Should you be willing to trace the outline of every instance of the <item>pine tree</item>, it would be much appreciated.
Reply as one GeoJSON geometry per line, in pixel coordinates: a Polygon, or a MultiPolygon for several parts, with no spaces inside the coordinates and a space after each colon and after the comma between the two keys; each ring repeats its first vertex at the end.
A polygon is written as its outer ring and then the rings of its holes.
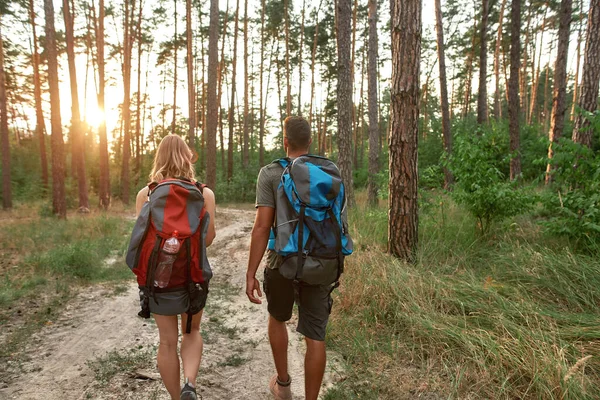
{"type": "MultiPolygon", "coordinates": [[[[600,77],[600,2],[591,0],[590,5],[587,30],[587,37],[582,75],[581,91],[579,96],[578,105],[581,110],[592,113],[598,109],[598,97],[600,77]]],[[[592,135],[593,131],[590,127],[590,122],[585,115],[578,114],[576,118],[573,134],[573,141],[584,145],[590,147],[592,146],[592,135]]]]}
{"type": "Polygon", "coordinates": [[[52,0],[44,0],[46,45],[48,64],[48,84],[50,92],[51,122],[52,173],[52,192],[53,190],[52,203],[53,213],[60,218],[66,219],[66,210],[65,187],[64,179],[65,165],[64,143],[62,129],[62,124],[60,110],[59,78],[58,75],[58,58],[56,42],[56,34],[54,22],[54,8],[52,0]]]}
{"type": "Polygon", "coordinates": [[[418,184],[417,161],[417,150],[419,115],[419,89],[421,42],[421,0],[392,0],[392,54],[391,105],[389,144],[389,210],[388,233],[388,252],[406,261],[413,262],[415,259],[418,240],[418,215],[417,192],[418,184]]]}
{"type": "Polygon", "coordinates": [[[217,89],[218,51],[219,21],[219,15],[218,0],[211,0],[210,7],[209,41],[208,52],[208,71],[207,94],[206,136],[207,155],[206,180],[206,184],[213,190],[216,185],[216,136],[218,117],[218,109],[216,87],[217,89]]]}
{"type": "MultiPolygon", "coordinates": [[[[566,91],[567,69],[567,60],[569,41],[570,25],[572,14],[572,0],[561,0],[559,15],[559,21],[558,40],[557,55],[554,74],[554,85],[551,121],[549,136],[550,143],[548,151],[548,159],[552,159],[554,151],[553,146],[560,138],[563,132],[566,109],[566,91]]],[[[551,177],[552,165],[549,161],[546,171],[546,184],[552,181],[551,177]]]]}
{"type": "Polygon", "coordinates": [[[338,116],[338,164],[345,186],[349,206],[354,206],[354,198],[352,168],[352,86],[350,45],[351,37],[351,22],[352,12],[350,0],[337,0],[337,32],[336,36],[338,49],[338,79],[337,94],[338,116]]]}
{"type": "Polygon", "coordinates": [[[4,54],[4,42],[1,30],[2,28],[2,22],[1,18],[5,11],[0,9],[0,135],[2,158],[2,177],[3,183],[2,188],[3,208],[8,209],[12,208],[11,175],[11,162],[9,136],[7,103],[6,76],[4,54]]]}

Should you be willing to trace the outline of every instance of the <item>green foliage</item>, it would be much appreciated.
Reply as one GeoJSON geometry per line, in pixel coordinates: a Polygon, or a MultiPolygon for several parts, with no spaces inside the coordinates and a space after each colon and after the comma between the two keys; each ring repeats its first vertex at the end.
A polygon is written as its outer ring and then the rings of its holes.
{"type": "Polygon", "coordinates": [[[520,214],[531,208],[535,199],[533,195],[514,183],[508,182],[506,172],[509,164],[508,137],[502,131],[492,126],[479,132],[465,131],[457,133],[453,153],[447,165],[454,174],[456,181],[452,195],[460,203],[478,220],[479,227],[483,234],[487,232],[492,222],[497,221],[520,214]]]}
{"type": "Polygon", "coordinates": [[[549,192],[542,198],[548,217],[543,223],[551,233],[562,235],[575,240],[579,244],[589,248],[597,248],[600,243],[600,154],[596,153],[591,149],[563,138],[555,147],[555,152],[551,163],[554,168],[552,175],[553,183],[549,192]]]}
{"type": "Polygon", "coordinates": [[[16,259],[15,266],[6,273],[0,283],[0,305],[8,305],[22,297],[26,296],[51,281],[69,284],[81,282],[117,280],[132,277],[130,272],[124,265],[123,258],[132,222],[116,216],[97,215],[99,216],[72,217],[65,221],[52,218],[45,218],[24,222],[17,219],[8,223],[0,235],[0,248],[6,256],[12,255],[16,259]],[[111,262],[105,261],[112,258],[111,262]]]}
{"type": "Polygon", "coordinates": [[[348,258],[341,288],[337,291],[328,340],[349,364],[348,378],[339,389],[367,398],[390,399],[418,397],[411,391],[420,386],[424,398],[509,398],[530,399],[551,398],[590,399],[600,392],[600,362],[593,357],[580,361],[587,356],[597,354],[600,339],[598,303],[600,299],[600,263],[597,258],[575,253],[545,239],[527,218],[512,219],[509,231],[494,230],[494,238],[477,236],[470,227],[473,220],[446,195],[421,199],[429,205],[421,210],[418,265],[407,265],[383,253],[386,245],[385,235],[373,233],[386,231],[386,218],[364,218],[365,213],[384,216],[385,209],[355,208],[350,220],[354,234],[360,239],[355,255],[348,258]]]}

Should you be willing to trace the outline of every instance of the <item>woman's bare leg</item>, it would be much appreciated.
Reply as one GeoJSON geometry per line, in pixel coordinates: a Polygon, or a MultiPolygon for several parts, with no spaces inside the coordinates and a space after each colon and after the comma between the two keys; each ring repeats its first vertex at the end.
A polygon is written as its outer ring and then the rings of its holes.
{"type": "Polygon", "coordinates": [[[181,322],[183,337],[182,336],[181,353],[184,375],[184,379],[187,378],[192,385],[196,386],[196,380],[201,360],[203,348],[203,342],[200,330],[200,324],[203,312],[201,310],[200,312],[192,316],[192,324],[191,331],[188,335],[185,332],[187,321],[187,314],[182,314],[181,322]]]}
{"type": "Polygon", "coordinates": [[[166,316],[153,314],[159,331],[159,346],[157,360],[159,371],[164,384],[172,399],[173,400],[179,399],[180,391],[180,370],[179,359],[177,351],[178,337],[178,321],[177,316],[166,316]]]}

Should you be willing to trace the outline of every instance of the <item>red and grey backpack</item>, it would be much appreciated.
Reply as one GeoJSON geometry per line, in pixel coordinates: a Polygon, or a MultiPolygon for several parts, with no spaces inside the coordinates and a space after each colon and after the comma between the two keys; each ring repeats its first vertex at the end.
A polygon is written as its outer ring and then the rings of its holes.
{"type": "Polygon", "coordinates": [[[186,331],[190,333],[192,316],[203,307],[198,300],[203,297],[201,292],[208,290],[208,281],[213,277],[206,253],[205,239],[211,217],[206,211],[204,198],[202,192],[205,185],[180,178],[149,184],[148,200],[143,206],[133,229],[126,257],[126,262],[136,276],[140,290],[140,300],[142,309],[138,315],[145,318],[150,318],[149,301],[151,295],[157,301],[155,293],[187,290],[190,302],[186,331]],[[154,276],[158,262],[159,254],[166,240],[176,231],[181,244],[180,250],[174,263],[168,285],[164,288],[154,287],[154,276]]]}

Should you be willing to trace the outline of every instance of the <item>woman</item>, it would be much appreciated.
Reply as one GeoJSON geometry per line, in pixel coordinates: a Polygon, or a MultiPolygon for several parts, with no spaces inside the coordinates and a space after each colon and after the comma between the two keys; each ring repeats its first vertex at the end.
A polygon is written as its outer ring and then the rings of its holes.
{"type": "MultiPolygon", "coordinates": [[[[203,343],[200,331],[200,323],[202,316],[202,310],[192,316],[192,328],[190,334],[184,333],[188,317],[187,312],[189,300],[186,290],[176,293],[171,292],[163,293],[155,293],[156,297],[150,300],[150,311],[153,315],[159,331],[159,345],[157,359],[160,374],[172,400],[179,399],[193,400],[197,399],[196,388],[196,379],[202,355],[203,343]],[[178,315],[181,315],[182,339],[180,352],[183,366],[184,385],[179,389],[180,370],[179,357],[177,352],[178,338],[178,315]]],[[[155,157],[152,170],[149,176],[151,182],[158,182],[168,179],[183,179],[194,181],[193,154],[180,136],[170,134],[163,139],[158,147],[155,157]]],[[[205,187],[202,193],[204,198],[206,210],[210,216],[208,228],[206,235],[206,246],[210,245],[215,237],[215,195],[210,189],[205,187]]],[[[143,205],[148,200],[149,190],[148,186],[139,191],[136,200],[136,213],[139,215],[143,205]]]]}

